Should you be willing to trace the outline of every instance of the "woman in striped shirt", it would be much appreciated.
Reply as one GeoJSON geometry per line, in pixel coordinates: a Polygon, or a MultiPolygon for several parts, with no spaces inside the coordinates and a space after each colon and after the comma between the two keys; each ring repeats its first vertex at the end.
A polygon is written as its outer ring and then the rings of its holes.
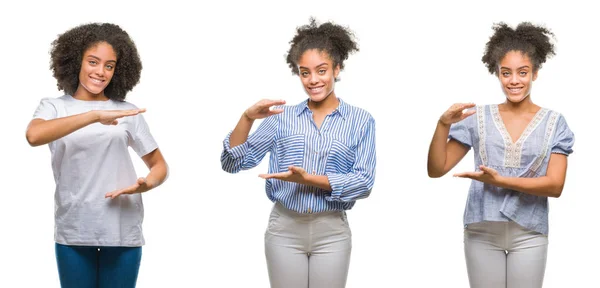
{"type": "Polygon", "coordinates": [[[287,62],[293,73],[298,75],[309,99],[293,106],[283,106],[284,100],[262,100],[246,110],[235,128],[224,140],[224,149],[221,157],[222,167],[227,172],[234,173],[257,166],[266,154],[270,152],[269,173],[260,175],[266,182],[267,197],[275,203],[265,235],[265,250],[271,287],[326,287],[330,288],[345,287],[351,252],[351,233],[344,210],[352,208],[357,199],[368,197],[373,186],[375,173],[375,123],[373,117],[365,110],[352,106],[336,96],[334,86],[349,54],[359,50],[350,30],[329,22],[319,25],[312,18],[309,25],[299,27],[287,55],[287,62]],[[265,119],[254,133],[248,137],[254,120],[265,119]]]}

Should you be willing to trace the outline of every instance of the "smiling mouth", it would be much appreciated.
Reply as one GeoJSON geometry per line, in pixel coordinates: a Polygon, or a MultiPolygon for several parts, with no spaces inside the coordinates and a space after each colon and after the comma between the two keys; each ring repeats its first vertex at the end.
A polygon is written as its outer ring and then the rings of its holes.
{"type": "Polygon", "coordinates": [[[99,85],[101,85],[106,81],[104,80],[98,79],[90,77],[88,78],[90,78],[92,83],[99,85]]]}
{"type": "Polygon", "coordinates": [[[309,87],[309,91],[312,93],[318,93],[322,91],[324,87],[325,86],[320,86],[316,87],[309,87]]]}
{"type": "Polygon", "coordinates": [[[520,93],[522,91],[524,87],[508,87],[508,89],[511,93],[516,94],[520,93]]]}

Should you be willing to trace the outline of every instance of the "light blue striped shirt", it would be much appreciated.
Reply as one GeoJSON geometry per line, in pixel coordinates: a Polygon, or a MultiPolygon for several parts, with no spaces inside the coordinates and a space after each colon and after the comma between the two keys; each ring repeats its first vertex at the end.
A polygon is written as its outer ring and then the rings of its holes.
{"type": "Polygon", "coordinates": [[[270,152],[269,173],[287,172],[290,165],[300,167],[315,175],[327,175],[332,191],[328,191],[315,187],[274,179],[266,179],[266,192],[269,200],[279,202],[289,209],[301,213],[316,213],[326,211],[351,209],[357,199],[368,197],[374,184],[376,160],[375,145],[375,120],[366,110],[350,105],[339,99],[339,107],[325,118],[319,130],[315,124],[312,111],[308,107],[308,100],[294,106],[283,106],[284,112],[266,118],[243,144],[230,148],[229,140],[231,131],[223,142],[224,148],[221,158],[222,168],[231,174],[257,166],[268,152],[270,152]]]}

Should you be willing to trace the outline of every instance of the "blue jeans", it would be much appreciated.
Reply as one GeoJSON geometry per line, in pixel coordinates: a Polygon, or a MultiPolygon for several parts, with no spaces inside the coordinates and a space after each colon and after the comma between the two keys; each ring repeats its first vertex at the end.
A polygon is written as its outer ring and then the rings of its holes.
{"type": "Polygon", "coordinates": [[[141,247],[108,247],[86,246],[74,246],[64,245],[56,243],[55,247],[57,263],[60,281],[62,288],[70,288],[74,287],[81,288],[135,288],[141,259],[142,251],[141,247]]]}

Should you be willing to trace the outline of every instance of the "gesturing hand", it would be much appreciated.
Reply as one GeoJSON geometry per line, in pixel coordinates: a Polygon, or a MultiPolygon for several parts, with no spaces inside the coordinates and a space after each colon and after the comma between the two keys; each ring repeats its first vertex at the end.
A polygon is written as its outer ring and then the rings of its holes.
{"type": "Polygon", "coordinates": [[[284,109],[271,109],[272,106],[278,105],[282,105],[286,103],[284,100],[275,100],[263,99],[247,109],[244,113],[245,116],[252,120],[260,119],[277,114],[282,113],[284,109]]]}
{"type": "Polygon", "coordinates": [[[118,123],[117,119],[124,117],[137,115],[146,111],[146,109],[132,109],[130,110],[95,110],[94,113],[96,113],[99,122],[105,125],[117,125],[118,123]]]}
{"type": "Polygon", "coordinates": [[[488,184],[496,185],[499,181],[502,176],[498,173],[495,169],[487,167],[481,164],[479,167],[481,171],[467,172],[463,172],[454,174],[454,177],[468,178],[482,182],[488,184]]]}
{"type": "Polygon", "coordinates": [[[443,124],[448,125],[458,122],[476,113],[476,110],[470,110],[463,113],[463,110],[477,106],[473,103],[456,103],[449,108],[446,112],[444,112],[440,118],[440,120],[443,124]]]}
{"type": "Polygon", "coordinates": [[[145,192],[149,190],[150,190],[150,188],[145,178],[141,177],[140,177],[135,184],[132,185],[126,188],[107,193],[104,198],[109,198],[113,199],[117,197],[122,194],[132,194],[145,192]]]}
{"type": "Polygon", "coordinates": [[[268,174],[260,174],[259,177],[266,179],[277,179],[289,182],[293,182],[301,184],[306,184],[306,178],[309,174],[302,168],[293,166],[289,166],[288,171],[284,172],[268,174]]]}

